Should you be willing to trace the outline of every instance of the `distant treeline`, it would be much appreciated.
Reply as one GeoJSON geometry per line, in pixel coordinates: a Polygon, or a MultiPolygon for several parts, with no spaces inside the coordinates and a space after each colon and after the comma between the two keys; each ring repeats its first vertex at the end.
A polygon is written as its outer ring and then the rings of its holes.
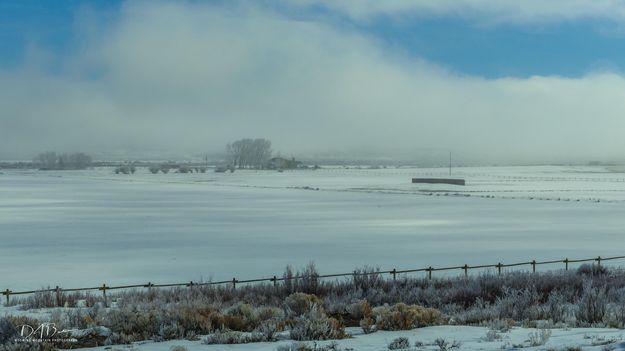
{"type": "Polygon", "coordinates": [[[74,170],[85,169],[91,166],[92,162],[92,157],[84,153],[58,154],[55,152],[45,152],[38,155],[33,158],[33,164],[41,170],[74,170]]]}

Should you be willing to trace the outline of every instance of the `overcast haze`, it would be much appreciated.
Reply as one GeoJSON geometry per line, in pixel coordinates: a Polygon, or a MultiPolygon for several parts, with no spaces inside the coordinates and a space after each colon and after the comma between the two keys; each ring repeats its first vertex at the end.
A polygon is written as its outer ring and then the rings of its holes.
{"type": "MultiPolygon", "coordinates": [[[[572,58],[555,55],[547,45],[537,45],[531,56],[550,55],[543,63],[555,68],[550,73],[521,63],[496,73],[488,71],[490,53],[479,50],[497,50],[498,67],[516,59],[514,32],[542,40],[544,32],[562,36],[562,41],[576,42],[557,29],[575,23],[593,23],[590,34],[624,47],[625,2],[617,1],[523,1],[511,6],[508,1],[309,1],[239,2],[133,1],[102,9],[89,2],[74,2],[63,22],[62,44],[48,42],[43,28],[33,28],[28,35],[14,34],[23,29],[3,15],[4,27],[10,29],[0,39],[20,52],[14,56],[0,51],[0,159],[29,158],[42,150],[84,151],[100,155],[194,155],[221,152],[227,142],[244,137],[264,137],[273,141],[274,149],[288,155],[303,156],[337,154],[388,156],[407,159],[422,149],[451,150],[469,160],[487,163],[617,161],[625,160],[625,80],[620,71],[620,56],[598,53],[596,58],[583,41],[569,49],[589,59],[571,71],[557,71],[560,59],[564,68],[572,58]],[[442,43],[431,42],[410,24],[428,21],[457,22],[476,34],[501,35],[499,44],[457,42],[463,48],[439,63],[424,51],[422,55],[409,41],[395,40],[394,33],[419,39],[424,46],[440,48],[442,43]],[[462,57],[483,63],[472,71],[462,57]]],[[[14,9],[16,22],[26,12],[17,1],[4,7],[14,9]]]]}

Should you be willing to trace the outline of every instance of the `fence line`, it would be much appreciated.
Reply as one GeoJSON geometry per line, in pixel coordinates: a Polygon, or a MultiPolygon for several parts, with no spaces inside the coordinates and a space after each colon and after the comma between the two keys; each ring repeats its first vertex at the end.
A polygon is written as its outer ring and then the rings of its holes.
{"type": "MultiPolygon", "coordinates": [[[[10,296],[15,295],[24,295],[49,292],[54,292],[56,296],[57,305],[61,305],[61,293],[66,292],[93,291],[101,291],[103,295],[105,307],[107,304],[107,297],[106,292],[110,290],[117,290],[143,288],[152,289],[152,288],[185,287],[232,284],[232,288],[236,288],[236,284],[250,283],[271,282],[275,287],[279,281],[285,281],[311,278],[307,275],[303,275],[290,277],[278,277],[274,275],[272,278],[261,278],[242,280],[235,279],[210,282],[191,282],[184,283],[154,284],[150,282],[143,284],[112,286],[108,286],[104,284],[101,286],[81,288],[64,288],[58,287],[45,289],[25,291],[13,291],[9,289],[0,292],[6,298],[6,305],[10,304],[10,296]]],[[[625,259],[625,256],[603,257],[599,256],[595,258],[581,259],[570,259],[566,258],[562,260],[538,261],[534,260],[530,261],[505,264],[500,262],[496,264],[475,265],[471,266],[465,264],[461,266],[443,267],[436,268],[431,266],[424,268],[399,270],[395,269],[385,271],[340,273],[320,275],[313,276],[319,279],[328,278],[385,274],[390,274],[395,281],[398,274],[426,272],[428,279],[432,279],[432,272],[441,271],[460,270],[464,271],[465,277],[468,277],[468,271],[473,269],[496,268],[499,275],[502,273],[502,268],[515,267],[528,265],[532,265],[532,272],[536,272],[536,265],[564,263],[566,271],[571,263],[596,262],[600,266],[602,261],[625,259]]]]}

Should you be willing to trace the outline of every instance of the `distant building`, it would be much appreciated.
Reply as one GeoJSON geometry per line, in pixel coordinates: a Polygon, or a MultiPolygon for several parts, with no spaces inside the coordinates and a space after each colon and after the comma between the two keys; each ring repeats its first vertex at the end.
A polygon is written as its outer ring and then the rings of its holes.
{"type": "Polygon", "coordinates": [[[302,163],[301,161],[298,161],[293,158],[289,160],[289,159],[284,158],[280,157],[275,157],[270,159],[267,163],[266,168],[269,169],[295,169],[300,167],[302,163]]]}

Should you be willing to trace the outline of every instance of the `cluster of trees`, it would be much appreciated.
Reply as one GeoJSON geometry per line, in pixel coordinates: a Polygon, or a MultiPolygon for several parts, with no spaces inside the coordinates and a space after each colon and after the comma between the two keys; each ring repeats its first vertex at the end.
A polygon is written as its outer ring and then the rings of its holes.
{"type": "Polygon", "coordinates": [[[262,138],[254,139],[246,138],[227,144],[227,150],[231,163],[234,167],[243,168],[249,168],[264,169],[272,154],[271,145],[271,141],[262,138]]]}
{"type": "Polygon", "coordinates": [[[180,165],[171,165],[163,164],[161,165],[153,165],[148,168],[152,174],[157,174],[159,171],[165,174],[169,172],[171,168],[177,168],[176,173],[205,173],[208,167],[202,166],[180,165]]]}
{"type": "Polygon", "coordinates": [[[169,172],[170,171],[170,167],[167,165],[153,165],[148,168],[151,173],[153,174],[157,174],[159,171],[165,174],[169,172]]]}
{"type": "Polygon", "coordinates": [[[199,173],[205,173],[207,169],[208,168],[203,166],[199,167],[195,167],[191,166],[182,165],[178,167],[177,173],[194,173],[192,172],[199,173]]]}
{"type": "Polygon", "coordinates": [[[72,170],[85,169],[91,166],[92,162],[92,158],[88,155],[83,153],[63,154],[58,154],[55,152],[44,152],[34,157],[33,162],[40,170],[72,170]]]}

